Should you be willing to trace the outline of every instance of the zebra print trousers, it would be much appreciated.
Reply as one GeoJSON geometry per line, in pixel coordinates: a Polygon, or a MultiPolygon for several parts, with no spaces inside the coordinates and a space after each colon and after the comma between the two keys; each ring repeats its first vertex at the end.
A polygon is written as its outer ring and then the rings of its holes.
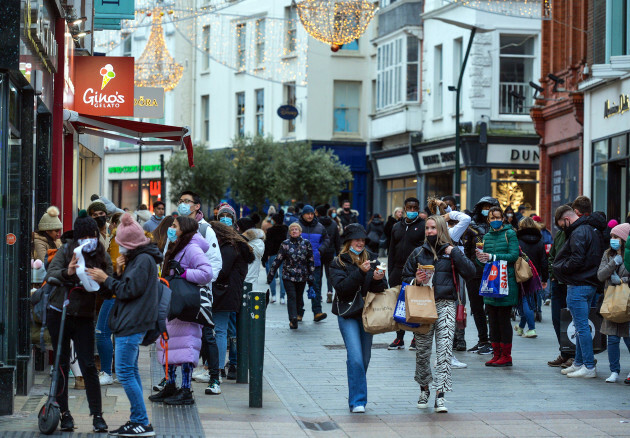
{"type": "Polygon", "coordinates": [[[453,341],[456,324],[456,301],[448,300],[436,300],[436,304],[438,319],[426,334],[415,334],[416,346],[416,363],[415,380],[419,383],[421,387],[428,386],[432,381],[434,389],[438,392],[448,392],[452,390],[451,363],[453,352],[453,341]],[[430,360],[434,335],[435,337],[437,362],[435,372],[435,380],[432,375],[430,360]]]}

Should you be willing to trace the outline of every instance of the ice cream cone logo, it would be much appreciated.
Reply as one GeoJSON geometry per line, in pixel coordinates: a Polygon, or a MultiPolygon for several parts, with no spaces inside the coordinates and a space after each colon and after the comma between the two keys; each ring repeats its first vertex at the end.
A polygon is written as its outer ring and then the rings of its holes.
{"type": "Polygon", "coordinates": [[[116,75],[111,64],[107,64],[107,65],[103,67],[100,69],[100,73],[103,78],[102,81],[101,90],[103,90],[110,80],[113,79],[116,75]]]}

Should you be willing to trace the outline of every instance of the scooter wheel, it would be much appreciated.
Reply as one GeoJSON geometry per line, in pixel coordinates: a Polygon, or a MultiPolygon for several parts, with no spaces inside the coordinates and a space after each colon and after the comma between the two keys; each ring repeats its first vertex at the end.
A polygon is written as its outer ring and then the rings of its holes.
{"type": "Polygon", "coordinates": [[[48,435],[52,434],[56,430],[60,420],[61,415],[59,407],[54,405],[49,405],[45,404],[41,409],[38,416],[38,426],[41,433],[48,435]]]}

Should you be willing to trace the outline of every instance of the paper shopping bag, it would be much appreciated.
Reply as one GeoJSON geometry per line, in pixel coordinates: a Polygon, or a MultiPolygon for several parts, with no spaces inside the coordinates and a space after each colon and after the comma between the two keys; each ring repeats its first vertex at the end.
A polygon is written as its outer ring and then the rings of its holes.
{"type": "Polygon", "coordinates": [[[628,312],[628,306],[630,298],[630,287],[625,283],[618,285],[611,285],[606,289],[604,299],[600,311],[602,317],[610,321],[617,323],[624,323],[630,321],[630,316],[628,312]]]}
{"type": "Polygon", "coordinates": [[[385,291],[376,293],[372,292],[368,292],[365,299],[365,303],[362,316],[363,324],[364,328],[367,333],[374,334],[396,331],[397,329],[396,321],[394,319],[394,310],[396,306],[400,289],[400,286],[387,289],[385,291]]]}
{"type": "Polygon", "coordinates": [[[406,313],[406,322],[426,324],[433,324],[438,318],[433,288],[428,286],[419,286],[411,285],[406,287],[405,291],[406,313]]]}

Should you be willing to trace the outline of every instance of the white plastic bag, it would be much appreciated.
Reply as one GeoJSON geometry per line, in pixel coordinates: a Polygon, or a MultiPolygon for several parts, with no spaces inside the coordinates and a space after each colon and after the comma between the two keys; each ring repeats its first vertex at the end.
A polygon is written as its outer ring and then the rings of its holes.
{"type": "Polygon", "coordinates": [[[78,266],[76,269],[76,273],[80,280],[82,285],[86,291],[94,292],[100,289],[100,285],[87,274],[85,265],[85,261],[82,250],[86,243],[75,248],[74,253],[77,259],[78,266]]]}

